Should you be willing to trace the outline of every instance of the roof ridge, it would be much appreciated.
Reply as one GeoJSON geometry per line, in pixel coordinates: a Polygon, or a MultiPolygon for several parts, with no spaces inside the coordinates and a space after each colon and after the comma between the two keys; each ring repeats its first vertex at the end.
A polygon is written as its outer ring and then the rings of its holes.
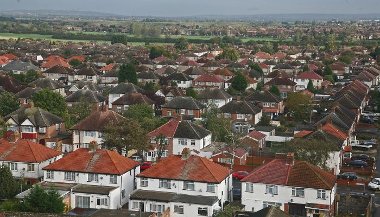
{"type": "Polygon", "coordinates": [[[41,117],[46,125],[47,127],[48,125],[47,121],[45,117],[42,113],[40,108],[38,107],[37,109],[39,113],[41,116],[41,117]]]}
{"type": "Polygon", "coordinates": [[[204,161],[206,160],[202,157],[198,157],[202,162],[203,164],[207,169],[210,173],[214,179],[215,181],[219,181],[218,180],[214,174],[213,174],[211,169],[210,171],[210,169],[206,163],[204,161]]]}
{"type": "Polygon", "coordinates": [[[198,137],[199,138],[201,138],[198,132],[189,121],[185,121],[187,122],[187,125],[188,123],[190,127],[191,127],[198,137]]]}
{"type": "Polygon", "coordinates": [[[27,145],[31,151],[33,155],[35,161],[37,162],[36,154],[34,149],[33,149],[29,140],[25,140],[27,145]]]}
{"type": "MultiPolygon", "coordinates": [[[[306,162],[302,162],[307,165],[320,180],[327,186],[329,186],[329,182],[328,184],[327,181],[321,177],[319,173],[316,171],[317,167],[316,166],[312,166],[312,165],[306,162]]],[[[328,172],[321,169],[319,169],[323,171],[324,172],[328,172]]]]}
{"type": "Polygon", "coordinates": [[[121,172],[116,165],[116,163],[112,157],[111,158],[110,152],[112,151],[108,150],[105,150],[110,159],[114,165],[116,169],[120,174],[121,172]]]}

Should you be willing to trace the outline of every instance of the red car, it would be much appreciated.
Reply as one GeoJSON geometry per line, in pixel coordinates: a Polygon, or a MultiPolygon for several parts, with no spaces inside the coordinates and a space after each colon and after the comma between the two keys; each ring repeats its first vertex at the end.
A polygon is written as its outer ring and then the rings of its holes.
{"type": "Polygon", "coordinates": [[[143,162],[140,166],[140,170],[145,170],[151,167],[152,166],[152,162],[143,162]]]}
{"type": "Polygon", "coordinates": [[[232,177],[236,179],[240,180],[246,177],[249,173],[245,171],[239,171],[232,173],[232,177]]]}

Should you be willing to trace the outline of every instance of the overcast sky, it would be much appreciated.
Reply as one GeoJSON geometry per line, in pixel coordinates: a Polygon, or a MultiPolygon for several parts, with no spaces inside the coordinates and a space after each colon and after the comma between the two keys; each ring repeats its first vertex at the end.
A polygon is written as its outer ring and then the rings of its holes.
{"type": "Polygon", "coordinates": [[[180,16],[203,15],[244,15],[267,14],[283,14],[306,13],[346,14],[357,14],[380,13],[380,0],[1,0],[0,10],[15,10],[26,9],[33,10],[42,9],[92,11],[110,13],[131,16],[180,16]]]}

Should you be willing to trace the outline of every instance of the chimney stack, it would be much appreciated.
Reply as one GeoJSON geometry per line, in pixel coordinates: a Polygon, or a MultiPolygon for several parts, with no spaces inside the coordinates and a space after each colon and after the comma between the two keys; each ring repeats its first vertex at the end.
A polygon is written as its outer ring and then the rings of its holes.
{"type": "Polygon", "coordinates": [[[289,152],[286,157],[286,161],[287,165],[294,165],[294,153],[290,152],[289,152]]]}
{"type": "Polygon", "coordinates": [[[95,152],[97,150],[98,146],[97,142],[95,141],[91,141],[89,144],[89,152],[95,152]]]}
{"type": "Polygon", "coordinates": [[[182,160],[186,160],[191,156],[191,152],[189,148],[184,148],[181,154],[182,154],[181,160],[182,158],[182,160]]]}
{"type": "Polygon", "coordinates": [[[7,131],[4,135],[8,141],[8,142],[13,143],[17,142],[20,138],[20,133],[17,131],[7,131]]]}

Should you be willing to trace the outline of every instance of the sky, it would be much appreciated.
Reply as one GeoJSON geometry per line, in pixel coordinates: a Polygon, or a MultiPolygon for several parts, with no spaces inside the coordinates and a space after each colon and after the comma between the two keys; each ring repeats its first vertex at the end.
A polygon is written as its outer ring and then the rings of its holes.
{"type": "Polygon", "coordinates": [[[293,14],[297,13],[306,14],[310,13],[317,14],[367,14],[380,12],[380,0],[1,0],[0,10],[64,10],[89,11],[109,13],[130,16],[183,16],[206,15],[246,15],[269,14],[293,14]]]}

